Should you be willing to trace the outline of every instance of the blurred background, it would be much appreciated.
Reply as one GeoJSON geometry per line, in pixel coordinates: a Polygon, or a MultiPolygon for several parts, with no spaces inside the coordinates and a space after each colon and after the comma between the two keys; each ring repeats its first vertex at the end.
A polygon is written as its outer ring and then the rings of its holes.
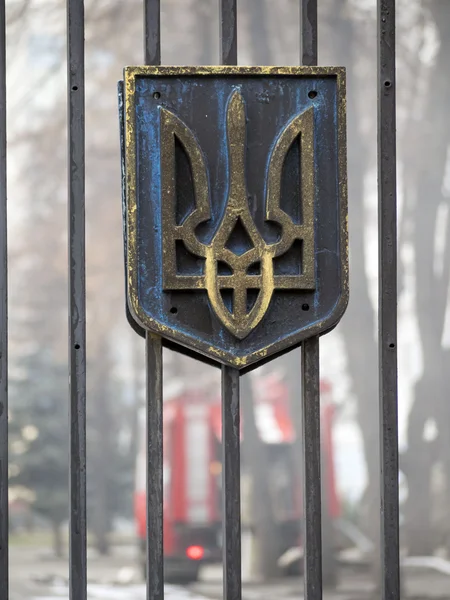
{"type": "MultiPolygon", "coordinates": [[[[65,3],[61,0],[8,0],[7,5],[8,80],[10,311],[10,504],[12,591],[17,599],[38,597],[57,583],[63,587],[67,576],[68,460],[67,301],[67,219],[65,3]]],[[[450,1],[446,0],[398,0],[398,51],[399,347],[399,403],[401,538],[405,569],[424,592],[412,592],[430,598],[441,585],[450,598],[450,419],[449,384],[450,332],[448,292],[450,267],[449,200],[450,1]]],[[[124,66],[143,63],[142,1],[86,0],[86,198],[88,345],[88,499],[91,595],[97,597],[95,585],[130,585],[141,594],[142,479],[144,475],[141,414],[145,403],[144,342],[130,330],[125,318],[118,117],[116,87],[124,66]]],[[[376,29],[374,0],[322,0],[319,4],[319,65],[345,65],[348,76],[348,155],[351,300],[341,325],[321,341],[322,421],[324,481],[324,567],[330,591],[358,580],[358,590],[366,589],[377,571],[379,516],[379,449],[378,434],[376,104],[376,29]]],[[[244,541],[244,580],[289,582],[300,594],[301,520],[300,458],[300,351],[294,351],[243,378],[242,500],[244,541]]],[[[219,523],[220,455],[220,371],[166,350],[164,354],[164,387],[166,406],[165,484],[184,516],[177,525],[188,531],[193,521],[217,537],[191,546],[211,557],[220,545],[219,523]],[[201,443],[179,444],[180,436],[187,440],[216,440],[199,449],[201,443]],[[208,486],[208,502],[198,496],[208,486]],[[190,500],[199,510],[189,512],[190,500]]],[[[243,65],[296,65],[299,59],[299,1],[239,0],[239,63],[243,65]]],[[[218,64],[218,2],[211,0],[163,0],[162,5],[162,64],[218,64]]],[[[198,592],[212,598],[215,574],[213,563],[199,574],[198,592]]]]}

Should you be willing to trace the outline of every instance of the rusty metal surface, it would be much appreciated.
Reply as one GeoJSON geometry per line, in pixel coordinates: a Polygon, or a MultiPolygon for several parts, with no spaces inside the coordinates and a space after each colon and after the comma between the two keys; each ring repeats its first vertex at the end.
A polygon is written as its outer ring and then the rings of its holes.
{"type": "Polygon", "coordinates": [[[155,68],[133,67],[125,71],[125,109],[128,297],[133,318],[142,327],[214,360],[242,369],[298,344],[305,338],[332,329],[346,308],[348,292],[345,163],[345,85],[343,69],[322,68],[164,67],[155,68]]]}

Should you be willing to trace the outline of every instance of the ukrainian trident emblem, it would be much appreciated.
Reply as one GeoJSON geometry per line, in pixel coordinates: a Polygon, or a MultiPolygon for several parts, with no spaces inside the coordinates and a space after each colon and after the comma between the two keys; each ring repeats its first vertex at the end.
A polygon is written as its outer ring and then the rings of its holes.
{"type": "Polygon", "coordinates": [[[143,327],[162,334],[169,342],[193,348],[213,359],[244,367],[307,337],[330,329],[341,316],[347,301],[346,215],[343,93],[343,71],[312,69],[272,69],[265,79],[261,69],[145,67],[127,69],[125,79],[124,192],[127,244],[128,301],[135,320],[143,327]]]}
{"type": "Polygon", "coordinates": [[[162,174],[163,206],[163,285],[166,290],[205,289],[214,312],[226,329],[239,339],[245,338],[260,322],[268,309],[274,289],[294,289],[315,290],[314,264],[313,113],[313,107],[296,116],[283,129],[273,149],[268,168],[266,194],[266,219],[277,223],[281,230],[280,240],[268,245],[258,230],[250,213],[245,172],[246,120],[244,99],[238,91],[232,91],[228,101],[226,111],[226,124],[229,178],[226,204],[221,220],[208,245],[200,242],[194,233],[197,226],[211,218],[210,204],[205,163],[198,143],[191,131],[172,112],[161,109],[161,143],[163,150],[161,163],[166,167],[162,174]],[[287,152],[294,141],[300,137],[302,165],[305,175],[302,179],[302,223],[297,225],[280,207],[281,171],[287,152]],[[175,146],[178,139],[190,159],[195,192],[196,207],[179,226],[175,222],[176,191],[174,184],[175,146]],[[181,241],[190,253],[205,260],[204,275],[180,275],[176,273],[176,241],[181,241]],[[301,243],[302,253],[299,274],[289,275],[274,275],[274,259],[286,253],[297,239],[301,243]],[[230,304],[226,305],[222,293],[223,289],[231,291],[230,304]]]}

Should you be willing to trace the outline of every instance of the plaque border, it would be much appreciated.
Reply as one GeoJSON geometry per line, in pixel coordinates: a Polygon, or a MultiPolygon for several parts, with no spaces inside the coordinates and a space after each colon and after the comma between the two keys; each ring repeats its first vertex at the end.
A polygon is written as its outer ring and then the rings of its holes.
{"type": "Polygon", "coordinates": [[[338,324],[348,305],[349,291],[348,209],[347,159],[346,110],[346,79],[344,67],[318,67],[292,66],[288,67],[206,66],[129,66],[124,68],[125,144],[126,186],[127,274],[127,300],[131,314],[137,323],[144,329],[185,347],[220,363],[244,370],[260,361],[265,361],[298,346],[306,339],[329,332],[338,324]],[[278,77],[313,78],[335,77],[337,86],[337,120],[339,219],[339,229],[341,268],[341,295],[333,310],[326,319],[316,322],[296,333],[287,334],[290,343],[286,345],[286,339],[273,342],[258,350],[243,356],[237,356],[227,351],[212,346],[207,342],[179,331],[152,318],[140,307],[138,293],[138,271],[137,258],[138,254],[137,223],[135,97],[136,79],[140,77],[175,77],[209,77],[218,78],[242,76],[272,78],[278,77]]]}

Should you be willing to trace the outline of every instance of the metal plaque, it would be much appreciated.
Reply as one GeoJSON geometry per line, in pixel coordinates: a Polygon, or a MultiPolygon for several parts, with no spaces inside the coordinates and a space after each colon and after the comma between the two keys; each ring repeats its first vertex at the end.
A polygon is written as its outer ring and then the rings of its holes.
{"type": "Polygon", "coordinates": [[[343,68],[313,67],[130,67],[125,69],[124,128],[124,189],[127,297],[130,321],[137,331],[148,330],[159,334],[170,344],[179,345],[208,359],[244,369],[300,344],[304,339],[327,332],[335,326],[344,312],[348,301],[347,198],[346,171],[345,72],[343,68]]]}

